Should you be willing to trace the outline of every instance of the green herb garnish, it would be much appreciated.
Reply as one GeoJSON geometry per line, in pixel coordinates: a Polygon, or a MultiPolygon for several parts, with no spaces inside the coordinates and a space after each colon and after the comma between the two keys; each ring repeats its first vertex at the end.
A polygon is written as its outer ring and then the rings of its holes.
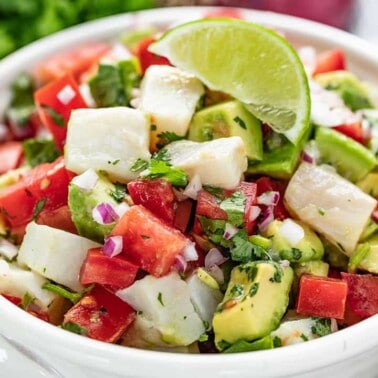
{"type": "Polygon", "coordinates": [[[61,127],[65,127],[65,121],[61,114],[59,114],[56,110],[49,106],[44,104],[41,105],[41,106],[51,118],[57,126],[61,127]]]}
{"type": "Polygon", "coordinates": [[[39,215],[43,209],[45,205],[47,200],[46,198],[42,198],[42,199],[38,201],[34,208],[32,218],[34,220],[36,220],[39,215]]]}
{"type": "Polygon", "coordinates": [[[114,184],[115,188],[114,190],[110,190],[109,194],[117,203],[121,203],[124,199],[126,195],[126,186],[121,183],[116,183],[114,184]]]}
{"type": "Polygon", "coordinates": [[[86,335],[88,334],[88,330],[85,328],[80,326],[79,324],[71,322],[66,322],[68,323],[63,323],[61,326],[61,328],[73,333],[75,333],[81,335],[86,335]]]}

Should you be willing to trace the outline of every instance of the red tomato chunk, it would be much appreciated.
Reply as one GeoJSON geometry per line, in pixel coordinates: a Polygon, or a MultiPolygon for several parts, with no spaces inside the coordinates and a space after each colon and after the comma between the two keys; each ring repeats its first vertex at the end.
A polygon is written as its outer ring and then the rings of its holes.
{"type": "Polygon", "coordinates": [[[55,162],[42,164],[27,172],[20,181],[1,190],[0,191],[0,210],[7,222],[13,227],[21,226],[26,224],[41,210],[52,210],[67,204],[69,177],[64,165],[62,158],[58,158],[55,162]]]}
{"type": "Polygon", "coordinates": [[[342,278],[347,284],[348,288],[347,302],[352,312],[363,318],[366,318],[378,314],[378,277],[368,274],[363,275],[346,273],[342,272],[341,274],[342,278]]]}
{"type": "Polygon", "coordinates": [[[314,73],[314,75],[338,70],[345,70],[346,66],[345,61],[345,55],[343,51],[339,49],[334,49],[325,52],[319,55],[317,59],[316,66],[314,73]]]}
{"type": "Polygon", "coordinates": [[[14,141],[10,141],[4,143],[0,145],[0,174],[6,173],[9,170],[17,168],[20,164],[23,156],[23,150],[21,142],[14,141]]]}
{"type": "Polygon", "coordinates": [[[134,205],[127,211],[119,221],[111,233],[113,235],[119,235],[123,237],[123,255],[129,260],[154,276],[162,276],[168,273],[175,260],[176,256],[181,253],[190,242],[181,232],[167,225],[141,205],[134,205]]]}
{"type": "Polygon", "coordinates": [[[65,314],[63,325],[68,328],[67,324],[72,323],[76,326],[80,327],[81,333],[91,338],[107,342],[116,342],[133,321],[135,317],[135,312],[130,306],[115,295],[104,288],[100,286],[96,286],[90,293],[86,295],[73,307],[65,314]]]}
{"type": "Polygon", "coordinates": [[[299,292],[298,296],[296,309],[298,313],[308,315],[329,318],[343,319],[344,315],[347,291],[347,285],[345,281],[329,278],[306,275],[303,275],[300,280],[299,292]]]}
{"type": "Polygon", "coordinates": [[[112,289],[117,290],[125,288],[131,285],[134,281],[139,267],[129,262],[123,256],[116,256],[111,258],[103,254],[100,249],[90,249],[82,266],[80,276],[80,282],[84,285],[95,283],[103,285],[109,285],[112,289]]]}

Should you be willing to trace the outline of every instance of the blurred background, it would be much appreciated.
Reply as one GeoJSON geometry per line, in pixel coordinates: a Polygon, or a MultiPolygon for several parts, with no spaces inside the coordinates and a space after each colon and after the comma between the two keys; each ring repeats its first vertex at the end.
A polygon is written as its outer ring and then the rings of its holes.
{"type": "Polygon", "coordinates": [[[270,10],[276,12],[289,14],[314,20],[347,30],[375,43],[378,49],[378,24],[376,18],[378,14],[378,0],[106,0],[105,0],[0,0],[0,59],[13,51],[39,38],[73,25],[98,18],[120,13],[166,6],[197,5],[208,5],[237,6],[256,9],[270,10]]]}

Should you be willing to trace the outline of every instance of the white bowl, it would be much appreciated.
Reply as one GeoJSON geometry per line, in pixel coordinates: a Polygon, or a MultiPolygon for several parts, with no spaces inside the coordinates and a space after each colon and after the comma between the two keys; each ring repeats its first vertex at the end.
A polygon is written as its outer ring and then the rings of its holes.
{"type": "MultiPolygon", "coordinates": [[[[189,355],[147,351],[107,344],[69,333],[35,318],[13,305],[0,296],[0,333],[5,337],[0,339],[0,377],[50,377],[58,376],[74,378],[87,377],[166,377],[176,376],[181,378],[190,377],[317,377],[322,375],[329,377],[377,377],[378,365],[378,315],[372,317],[358,324],[328,336],[307,343],[265,351],[227,355],[189,355]]],[[[186,7],[155,10],[116,16],[78,26],[36,42],[0,61],[1,94],[21,71],[28,70],[49,55],[84,41],[110,39],[139,24],[154,24],[158,26],[175,23],[179,21],[199,18],[210,8],[186,7]]],[[[281,30],[294,45],[310,45],[321,50],[338,46],[346,51],[349,69],[362,77],[377,84],[378,78],[378,53],[368,43],[342,31],[301,19],[265,12],[240,10],[245,18],[281,30]]],[[[5,103],[6,96],[0,96],[5,103]]]]}

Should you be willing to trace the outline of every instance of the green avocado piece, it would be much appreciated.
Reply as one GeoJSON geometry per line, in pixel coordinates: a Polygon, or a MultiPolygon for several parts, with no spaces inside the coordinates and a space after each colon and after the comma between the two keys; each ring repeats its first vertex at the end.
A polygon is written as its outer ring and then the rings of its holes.
{"type": "Polygon", "coordinates": [[[213,326],[215,337],[215,345],[220,350],[226,349],[239,340],[252,341],[259,339],[266,336],[277,327],[288,306],[289,298],[289,294],[293,279],[293,269],[289,266],[282,266],[272,261],[254,261],[233,268],[228,286],[223,300],[213,317],[213,326]]]}
{"type": "Polygon", "coordinates": [[[262,161],[258,162],[254,161],[249,161],[249,165],[246,173],[249,175],[267,175],[279,179],[290,179],[294,172],[300,160],[301,153],[305,143],[308,139],[312,130],[312,126],[309,126],[295,145],[290,142],[284,137],[276,133],[272,133],[269,139],[265,142],[262,161]]]}
{"type": "Polygon", "coordinates": [[[331,267],[339,269],[347,272],[347,268],[349,259],[345,254],[341,248],[341,246],[337,246],[330,243],[327,239],[323,238],[322,237],[322,241],[325,249],[325,261],[328,262],[331,267]]]}
{"type": "Polygon", "coordinates": [[[270,223],[265,233],[265,236],[271,239],[272,245],[271,247],[274,252],[278,253],[281,259],[285,259],[291,262],[303,262],[322,259],[324,252],[324,248],[321,241],[314,231],[313,231],[305,224],[299,221],[296,221],[289,219],[283,221],[275,220],[270,223]],[[298,230],[302,229],[304,233],[303,238],[293,245],[292,241],[284,235],[288,231],[284,231],[284,227],[289,229],[294,227],[298,227],[298,230]]]}
{"type": "Polygon", "coordinates": [[[315,140],[321,155],[321,159],[326,163],[329,163],[335,167],[339,174],[353,182],[360,180],[376,166],[377,160],[374,154],[369,150],[359,143],[337,131],[327,127],[316,127],[315,140]]]}
{"type": "Polygon", "coordinates": [[[253,160],[262,160],[262,133],[260,121],[256,118],[244,108],[243,104],[238,101],[228,101],[205,108],[195,113],[189,128],[189,132],[188,139],[199,142],[207,141],[219,138],[234,136],[238,136],[243,139],[246,149],[248,159],[253,160]]]}
{"type": "Polygon", "coordinates": [[[361,190],[375,198],[378,198],[378,172],[370,172],[364,177],[355,184],[361,189],[361,190]]]}
{"type": "Polygon", "coordinates": [[[92,210],[98,205],[102,203],[108,203],[114,207],[118,205],[117,201],[114,198],[114,193],[117,193],[117,186],[111,182],[104,175],[99,175],[99,178],[94,188],[86,192],[73,183],[71,182],[69,186],[68,205],[72,214],[72,219],[80,235],[100,243],[104,243],[104,237],[109,234],[115,225],[115,223],[104,225],[98,223],[93,219],[92,210]]]}
{"type": "Polygon", "coordinates": [[[358,266],[358,268],[374,274],[378,274],[378,235],[375,235],[364,243],[363,245],[367,244],[370,248],[369,247],[365,255],[360,262],[358,266]]]}
{"type": "Polygon", "coordinates": [[[259,350],[272,349],[274,348],[274,341],[272,337],[270,336],[266,336],[262,338],[251,342],[250,342],[243,340],[239,340],[228,348],[224,350],[223,349],[223,353],[237,353],[255,351],[259,350]]]}
{"type": "Polygon", "coordinates": [[[316,75],[315,80],[326,89],[337,92],[343,100],[346,106],[347,106],[353,111],[371,108],[373,107],[368,95],[368,91],[355,75],[347,71],[332,71],[334,72],[325,73],[316,75]]]}

